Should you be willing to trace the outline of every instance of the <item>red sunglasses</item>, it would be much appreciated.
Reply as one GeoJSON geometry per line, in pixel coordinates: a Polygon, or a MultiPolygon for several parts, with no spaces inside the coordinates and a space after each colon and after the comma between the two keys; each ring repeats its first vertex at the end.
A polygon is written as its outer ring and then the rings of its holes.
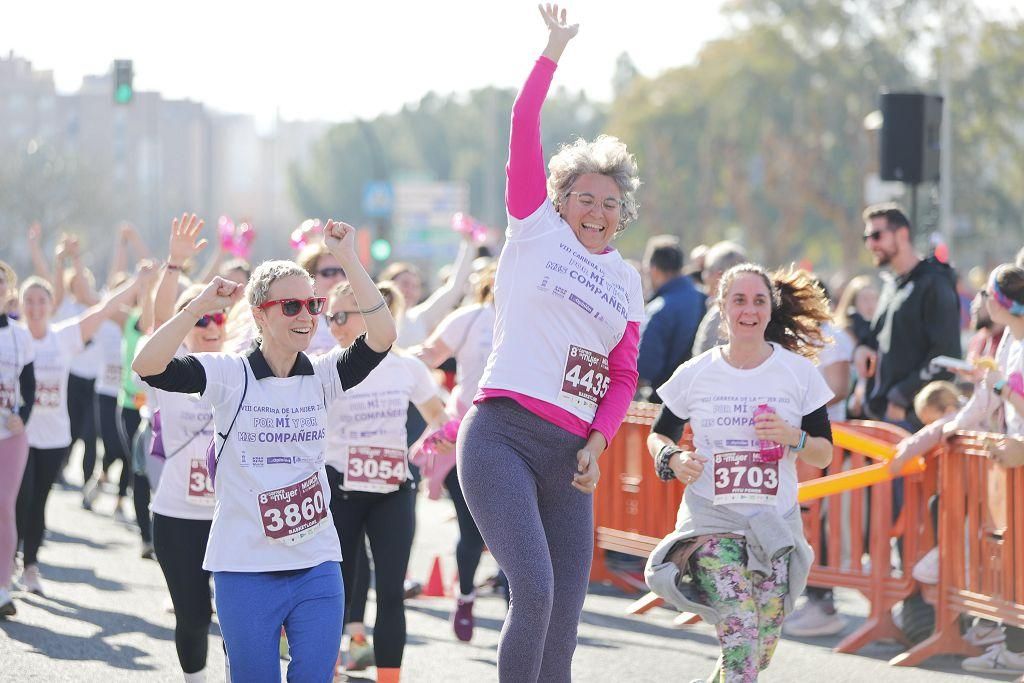
{"type": "Polygon", "coordinates": [[[216,313],[206,314],[196,321],[195,326],[201,328],[205,328],[209,326],[211,322],[219,326],[223,326],[226,320],[226,315],[222,312],[214,312],[216,313]]]}
{"type": "Polygon", "coordinates": [[[282,313],[287,317],[293,317],[298,315],[304,306],[312,316],[319,315],[322,311],[326,303],[326,297],[311,297],[307,299],[284,299],[269,301],[257,306],[261,309],[266,309],[275,305],[280,304],[282,313]]]}

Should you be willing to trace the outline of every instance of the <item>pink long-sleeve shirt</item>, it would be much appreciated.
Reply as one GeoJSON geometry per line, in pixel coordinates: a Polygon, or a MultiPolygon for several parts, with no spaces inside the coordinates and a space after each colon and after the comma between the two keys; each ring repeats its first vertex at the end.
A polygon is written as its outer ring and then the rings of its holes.
{"type": "MultiPolygon", "coordinates": [[[[506,206],[510,215],[518,219],[524,219],[533,214],[548,197],[544,159],[541,141],[540,114],[557,64],[548,58],[540,56],[513,105],[506,188],[506,206]]],[[[529,411],[573,434],[586,438],[596,430],[610,443],[626,414],[638,382],[637,362],[640,322],[629,321],[622,337],[608,356],[611,381],[608,391],[598,406],[593,422],[589,424],[569,411],[545,401],[516,392],[502,389],[481,389],[474,402],[503,397],[510,398],[529,411]]]]}

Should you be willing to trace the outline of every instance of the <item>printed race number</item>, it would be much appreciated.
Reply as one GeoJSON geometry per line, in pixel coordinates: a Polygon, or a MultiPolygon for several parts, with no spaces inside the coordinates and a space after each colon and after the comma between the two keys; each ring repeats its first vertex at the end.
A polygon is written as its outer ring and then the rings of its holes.
{"type": "Polygon", "coordinates": [[[608,357],[575,345],[570,345],[564,371],[560,397],[563,401],[581,408],[595,409],[608,390],[610,385],[608,357]]]}
{"type": "Polygon", "coordinates": [[[34,405],[45,408],[56,408],[61,406],[61,396],[60,385],[37,384],[34,405]]]}
{"type": "Polygon", "coordinates": [[[328,514],[326,501],[318,475],[314,473],[309,478],[284,487],[263,492],[258,495],[258,500],[264,534],[273,541],[290,545],[294,545],[307,541],[324,528],[328,514]]]}
{"type": "Polygon", "coordinates": [[[192,458],[190,463],[186,501],[191,504],[202,506],[212,506],[216,503],[213,483],[208,471],[205,457],[203,458],[192,458]]]}
{"type": "Polygon", "coordinates": [[[718,453],[714,455],[714,504],[743,503],[754,503],[773,504],[778,492],[779,480],[778,461],[764,461],[758,451],[718,453]]]}
{"type": "Polygon", "coordinates": [[[393,490],[404,482],[407,476],[406,451],[402,449],[397,449],[369,446],[350,446],[345,479],[345,489],[373,492],[385,492],[393,490]]]}

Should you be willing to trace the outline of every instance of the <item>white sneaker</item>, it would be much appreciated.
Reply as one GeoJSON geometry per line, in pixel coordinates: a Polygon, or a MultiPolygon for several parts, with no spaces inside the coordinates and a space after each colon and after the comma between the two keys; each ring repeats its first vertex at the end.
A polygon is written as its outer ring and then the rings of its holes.
{"type": "Polygon", "coordinates": [[[834,610],[829,614],[824,605],[819,602],[808,600],[803,606],[789,615],[784,622],[782,630],[785,635],[795,637],[814,637],[835,635],[843,631],[847,624],[846,619],[834,610]]]}
{"type": "Polygon", "coordinates": [[[1024,674],[1024,654],[1014,653],[1008,650],[1003,642],[991,646],[983,655],[975,657],[964,659],[961,665],[964,670],[979,673],[1024,674]]]}
{"type": "Polygon", "coordinates": [[[912,570],[912,577],[923,584],[934,585],[938,583],[939,579],[939,550],[937,546],[926,553],[915,565],[912,570]]]}
{"type": "Polygon", "coordinates": [[[6,588],[0,588],[0,619],[8,617],[15,616],[17,611],[10,593],[6,588]]]}
{"type": "Polygon", "coordinates": [[[41,577],[38,565],[34,564],[30,565],[26,565],[20,577],[20,584],[24,590],[41,596],[45,596],[41,581],[41,577]]]}
{"type": "Polygon", "coordinates": [[[83,486],[83,496],[82,507],[87,510],[92,510],[93,506],[101,491],[99,479],[92,479],[83,486]]]}
{"type": "Polygon", "coordinates": [[[999,624],[984,620],[979,620],[967,630],[963,637],[964,641],[976,647],[986,647],[995,644],[1004,642],[1006,637],[1003,627],[999,624]]]}

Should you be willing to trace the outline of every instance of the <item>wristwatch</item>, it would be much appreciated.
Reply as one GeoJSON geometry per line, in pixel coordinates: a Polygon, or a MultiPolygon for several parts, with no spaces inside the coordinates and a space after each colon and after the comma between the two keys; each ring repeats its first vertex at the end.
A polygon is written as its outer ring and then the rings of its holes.
{"type": "Polygon", "coordinates": [[[805,448],[808,435],[806,431],[801,430],[800,438],[798,444],[790,447],[791,451],[795,453],[801,451],[805,448]]]}
{"type": "Polygon", "coordinates": [[[1007,385],[1007,380],[1003,379],[994,383],[993,388],[993,392],[1002,399],[1005,388],[1007,385]]]}

